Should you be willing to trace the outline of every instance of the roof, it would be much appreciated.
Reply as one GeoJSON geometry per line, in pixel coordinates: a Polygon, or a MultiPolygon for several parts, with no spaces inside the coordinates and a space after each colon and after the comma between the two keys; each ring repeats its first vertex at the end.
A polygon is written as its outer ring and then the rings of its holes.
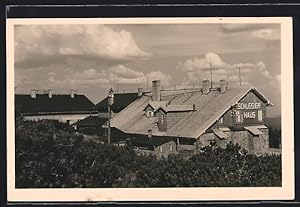
{"type": "Polygon", "coordinates": [[[82,126],[97,127],[101,127],[107,120],[107,118],[100,118],[97,116],[89,116],[84,119],[80,120],[72,125],[82,126]]]}
{"type": "MultiPolygon", "coordinates": [[[[129,104],[138,99],[138,94],[136,93],[115,93],[114,96],[114,102],[111,106],[111,110],[115,113],[118,113],[128,106],[129,104]]],[[[107,113],[108,111],[108,99],[107,97],[105,98],[96,104],[96,107],[99,112],[107,113]]]]}
{"type": "Polygon", "coordinates": [[[51,99],[48,96],[48,94],[37,94],[35,98],[31,98],[31,94],[15,94],[15,109],[17,113],[33,114],[56,113],[86,113],[90,112],[95,111],[95,106],[87,97],[83,95],[79,95],[75,94],[73,99],[70,95],[61,95],[53,94],[51,99]]]}
{"type": "Polygon", "coordinates": [[[175,141],[171,138],[163,137],[155,137],[149,138],[146,136],[138,136],[131,140],[132,145],[136,146],[145,147],[155,146],[156,147],[169,142],[173,142],[175,141]]]}
{"type": "Polygon", "coordinates": [[[166,112],[173,112],[188,111],[192,111],[193,109],[193,105],[168,105],[166,106],[161,106],[160,108],[166,112]]]}
{"type": "Polygon", "coordinates": [[[196,139],[200,136],[233,106],[237,104],[243,97],[251,91],[258,96],[261,100],[269,105],[273,104],[255,88],[251,86],[243,86],[235,88],[228,88],[226,92],[222,94],[217,90],[213,90],[206,94],[202,94],[201,90],[180,91],[182,92],[174,91],[173,95],[171,91],[161,91],[161,101],[168,101],[170,105],[195,105],[195,111],[185,112],[185,115],[173,126],[165,132],[159,131],[156,124],[144,115],[144,109],[151,100],[151,93],[147,93],[137,100],[132,103],[125,109],[114,117],[111,121],[111,125],[126,133],[135,134],[147,134],[149,129],[152,129],[153,136],[183,137],[196,139]]]}

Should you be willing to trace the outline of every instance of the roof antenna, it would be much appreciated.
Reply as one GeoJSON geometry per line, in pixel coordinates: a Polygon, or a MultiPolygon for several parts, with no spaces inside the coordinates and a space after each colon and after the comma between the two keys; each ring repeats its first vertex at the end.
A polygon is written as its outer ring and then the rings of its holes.
{"type": "Polygon", "coordinates": [[[239,70],[239,77],[240,87],[242,85],[241,80],[241,76],[240,67],[238,68],[239,70]]]}
{"type": "Polygon", "coordinates": [[[148,75],[146,76],[147,78],[147,93],[149,90],[149,82],[148,75]]]}
{"type": "Polygon", "coordinates": [[[211,90],[213,86],[212,72],[212,68],[211,57],[210,60],[210,69],[211,83],[211,90]]]}

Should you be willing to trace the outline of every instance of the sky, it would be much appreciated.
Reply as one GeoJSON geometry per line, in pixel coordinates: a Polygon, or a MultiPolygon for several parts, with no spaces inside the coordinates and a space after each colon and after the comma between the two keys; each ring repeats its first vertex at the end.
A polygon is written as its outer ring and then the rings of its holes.
{"type": "Polygon", "coordinates": [[[228,81],[229,87],[237,87],[240,81],[238,73],[240,67],[242,84],[251,84],[264,94],[275,106],[267,110],[269,117],[281,115],[281,103],[280,84],[281,77],[280,24],[216,24],[120,24],[68,25],[16,25],[14,30],[15,54],[15,87],[16,93],[30,93],[31,89],[45,90],[52,89],[54,93],[66,93],[74,89],[90,98],[95,104],[107,96],[110,87],[119,92],[124,91],[137,92],[137,87],[150,88],[152,80],[160,79],[164,89],[175,88],[201,87],[202,80],[210,78],[210,67],[212,68],[214,85],[218,86],[219,80],[224,79],[228,81]]]}

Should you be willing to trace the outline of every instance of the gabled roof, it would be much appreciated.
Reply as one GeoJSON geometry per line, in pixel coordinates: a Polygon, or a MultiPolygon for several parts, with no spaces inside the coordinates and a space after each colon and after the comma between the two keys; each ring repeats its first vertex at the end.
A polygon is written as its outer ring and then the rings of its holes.
{"type": "Polygon", "coordinates": [[[155,111],[162,107],[166,107],[168,103],[167,101],[150,101],[146,106],[144,110],[149,106],[155,111]]]}
{"type": "Polygon", "coordinates": [[[15,94],[15,107],[16,113],[34,114],[53,113],[86,113],[95,111],[95,106],[87,97],[83,95],[79,95],[75,94],[73,99],[70,95],[61,95],[53,94],[51,99],[48,96],[48,94],[37,94],[35,98],[31,98],[30,94],[15,94]]]}
{"type": "Polygon", "coordinates": [[[107,118],[100,118],[97,116],[89,116],[84,119],[80,120],[72,125],[75,125],[80,126],[97,127],[102,127],[102,126],[107,120],[107,118]]]}
{"type": "Polygon", "coordinates": [[[161,97],[162,101],[168,101],[170,105],[191,105],[195,104],[196,111],[189,111],[173,126],[167,132],[158,131],[157,124],[155,123],[145,116],[143,110],[151,100],[151,93],[148,93],[132,103],[126,108],[111,120],[111,125],[126,133],[137,134],[147,134],[149,129],[152,129],[153,136],[163,136],[176,137],[197,138],[201,135],[224,114],[233,106],[237,104],[243,97],[251,91],[259,97],[262,101],[268,105],[272,105],[270,101],[255,88],[250,86],[241,86],[243,87],[231,88],[229,87],[223,95],[217,90],[213,90],[208,94],[202,94],[201,90],[195,91],[183,91],[180,93],[175,90],[173,96],[171,91],[162,91],[161,97]]]}
{"type": "MultiPolygon", "coordinates": [[[[131,103],[137,99],[138,99],[138,94],[136,93],[115,93],[114,96],[114,102],[111,107],[111,109],[114,113],[118,113],[128,106],[131,103]]],[[[108,112],[108,101],[107,97],[105,98],[96,104],[96,107],[99,112],[106,113],[108,112]]]]}
{"type": "Polygon", "coordinates": [[[162,106],[157,109],[156,110],[156,111],[160,109],[164,110],[166,112],[177,112],[192,111],[193,109],[193,105],[169,105],[165,106],[162,106]]]}

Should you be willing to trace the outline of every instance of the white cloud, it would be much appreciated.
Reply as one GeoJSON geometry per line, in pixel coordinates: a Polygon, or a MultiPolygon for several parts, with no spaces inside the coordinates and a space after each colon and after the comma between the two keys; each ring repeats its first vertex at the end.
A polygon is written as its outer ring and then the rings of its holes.
{"type": "Polygon", "coordinates": [[[33,56],[34,55],[45,55],[49,56],[54,55],[81,55],[96,56],[113,59],[128,59],[136,57],[143,57],[151,55],[144,51],[138,46],[131,33],[124,30],[116,31],[104,25],[24,25],[15,28],[15,57],[17,62],[33,56]]]}
{"type": "Polygon", "coordinates": [[[120,65],[113,67],[110,68],[109,71],[116,74],[117,75],[127,78],[137,78],[144,75],[142,74],[144,73],[140,72],[127,68],[124,66],[120,64],[120,65]]]}
{"type": "Polygon", "coordinates": [[[127,88],[137,87],[138,84],[143,87],[147,87],[146,86],[148,78],[149,83],[153,80],[159,79],[164,86],[169,86],[172,80],[172,76],[159,71],[154,71],[147,73],[139,72],[130,68],[128,68],[123,65],[118,65],[105,69],[93,69],[95,68],[87,69],[82,71],[72,72],[72,70],[65,69],[64,71],[70,71],[63,74],[57,75],[56,73],[50,72],[47,74],[49,75],[46,80],[40,80],[40,82],[36,82],[36,85],[47,85],[47,87],[55,88],[74,89],[78,89],[83,88],[83,89],[95,87],[104,89],[116,86],[116,84],[122,84],[123,86],[127,86],[127,88]]]}
{"type": "Polygon", "coordinates": [[[252,35],[255,37],[260,38],[266,40],[279,40],[280,38],[280,34],[279,30],[271,29],[258,29],[260,30],[256,30],[252,32],[252,35]]]}
{"type": "Polygon", "coordinates": [[[263,84],[266,81],[270,81],[278,77],[273,77],[267,69],[265,64],[261,61],[254,63],[244,63],[230,64],[223,61],[219,55],[214,53],[208,53],[203,57],[199,58],[189,59],[185,61],[178,64],[177,69],[186,73],[183,83],[185,85],[197,84],[201,84],[202,80],[206,79],[210,80],[210,67],[213,75],[213,82],[217,82],[222,79],[227,80],[231,84],[239,84],[239,67],[241,72],[241,79],[243,83],[257,83],[257,80],[261,80],[263,84]]]}

